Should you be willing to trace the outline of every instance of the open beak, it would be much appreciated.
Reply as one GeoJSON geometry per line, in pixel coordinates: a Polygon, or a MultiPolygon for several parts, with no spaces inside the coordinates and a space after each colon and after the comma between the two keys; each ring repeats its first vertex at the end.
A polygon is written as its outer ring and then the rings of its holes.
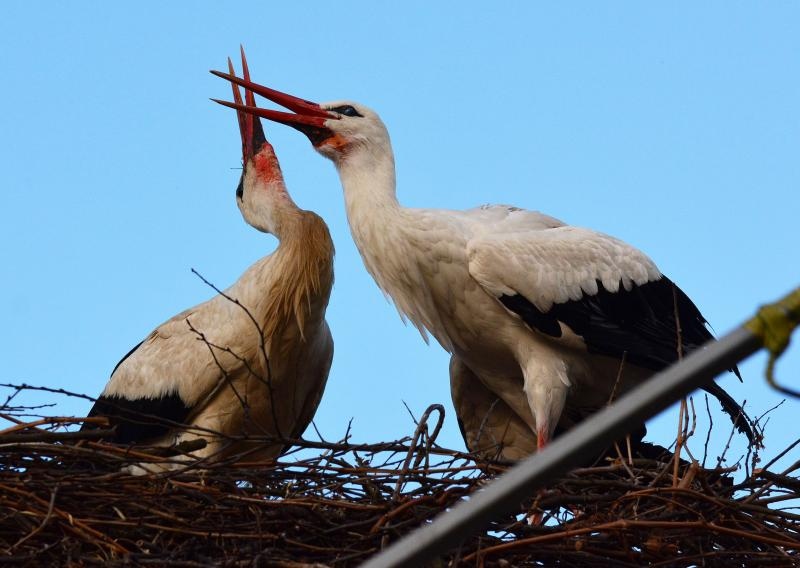
{"type": "MultiPolygon", "coordinates": [[[[242,142],[242,160],[245,167],[251,158],[255,156],[267,141],[260,120],[255,116],[242,110],[237,109],[237,114],[242,142]]],[[[245,95],[246,105],[243,104],[242,98],[237,84],[232,83],[232,91],[235,104],[243,108],[248,107],[256,108],[255,100],[252,91],[245,89],[245,95]]],[[[243,75],[249,83],[249,70],[244,52],[242,47],[241,52],[243,75]]],[[[228,57],[228,67],[231,76],[236,76],[231,59],[228,57]]]]}
{"type": "Polygon", "coordinates": [[[228,74],[211,69],[211,73],[231,82],[234,86],[234,102],[212,99],[218,103],[237,110],[241,119],[242,114],[257,116],[288,125],[304,133],[311,141],[314,146],[318,146],[325,140],[333,136],[333,132],[324,125],[329,120],[338,120],[339,116],[322,108],[319,104],[286,94],[276,90],[254,83],[250,79],[245,65],[244,78],[236,77],[232,70],[228,74]],[[235,85],[242,86],[247,93],[256,93],[292,111],[291,113],[256,107],[253,100],[247,99],[246,104],[242,104],[241,97],[237,96],[235,85]]]}

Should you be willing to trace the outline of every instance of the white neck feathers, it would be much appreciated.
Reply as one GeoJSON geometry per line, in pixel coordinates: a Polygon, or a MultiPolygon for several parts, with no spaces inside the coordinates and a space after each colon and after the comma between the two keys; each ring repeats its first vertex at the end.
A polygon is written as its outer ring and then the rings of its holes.
{"type": "MultiPolygon", "coordinates": [[[[401,207],[396,198],[396,185],[394,161],[390,145],[386,144],[382,152],[363,152],[345,157],[337,166],[344,191],[347,215],[352,235],[366,268],[383,292],[391,297],[401,316],[410,320],[420,332],[427,343],[426,330],[432,332],[443,329],[437,308],[429,292],[429,286],[425,278],[425,251],[419,249],[416,237],[421,219],[411,210],[401,207]]],[[[449,339],[436,334],[445,349],[451,349],[449,339]]]]}

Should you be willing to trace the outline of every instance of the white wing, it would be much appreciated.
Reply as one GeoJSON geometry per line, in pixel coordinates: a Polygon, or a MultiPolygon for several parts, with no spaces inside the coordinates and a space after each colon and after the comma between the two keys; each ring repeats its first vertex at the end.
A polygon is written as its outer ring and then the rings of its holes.
{"type": "Polygon", "coordinates": [[[607,235],[578,227],[561,226],[536,230],[517,229],[476,236],[466,243],[470,275],[495,297],[521,295],[543,312],[547,312],[554,304],[580,299],[585,295],[596,295],[599,281],[608,292],[617,292],[621,284],[625,290],[660,278],[661,274],[653,261],[632,246],[607,235]]]}
{"type": "Polygon", "coordinates": [[[469,229],[473,237],[501,233],[506,234],[518,231],[536,231],[565,226],[562,221],[537,211],[526,210],[515,206],[507,205],[486,205],[463,211],[448,211],[448,213],[460,219],[469,229]]]}
{"type": "Polygon", "coordinates": [[[211,300],[178,314],[158,327],[138,346],[118,364],[101,396],[118,396],[130,399],[155,399],[177,394],[187,407],[192,407],[214,388],[222,375],[220,368],[215,362],[208,344],[201,339],[201,333],[209,343],[235,349],[240,346],[232,344],[233,332],[236,328],[247,329],[243,317],[235,313],[238,307],[219,296],[211,300]]]}

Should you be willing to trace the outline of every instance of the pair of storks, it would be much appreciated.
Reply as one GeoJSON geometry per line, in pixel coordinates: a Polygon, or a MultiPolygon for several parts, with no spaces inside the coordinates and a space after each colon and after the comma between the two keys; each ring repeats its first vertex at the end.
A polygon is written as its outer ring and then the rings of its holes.
{"type": "MultiPolygon", "coordinates": [[[[405,317],[424,335],[429,332],[451,354],[450,375],[452,398],[467,447],[485,458],[515,461],[543,447],[556,432],[569,427],[712,338],[695,304],[640,251],[613,237],[567,224],[541,213],[504,205],[489,205],[465,211],[404,208],[396,199],[394,158],[387,129],[374,111],[350,101],[315,104],[251,82],[243,52],[243,78],[237,77],[229,59],[229,73],[211,72],[233,83],[234,102],[216,101],[237,110],[243,150],[243,173],[235,196],[246,223],[280,240],[276,251],[253,265],[225,292],[164,322],[118,364],[90,414],[108,416],[115,427],[115,441],[169,446],[201,437],[207,444],[195,454],[212,460],[246,453],[251,459],[275,457],[309,425],[323,393],[334,348],[325,315],[333,279],[333,246],[326,224],[315,213],[299,209],[288,195],[273,147],[266,141],[258,116],[286,124],[305,133],[316,150],[333,161],[342,183],[350,229],[368,271],[405,317]],[[254,92],[293,112],[256,108],[254,92]],[[244,102],[237,86],[245,88],[244,102]]],[[[705,386],[751,441],[755,440],[752,425],[740,406],[715,382],[705,386]]]]}

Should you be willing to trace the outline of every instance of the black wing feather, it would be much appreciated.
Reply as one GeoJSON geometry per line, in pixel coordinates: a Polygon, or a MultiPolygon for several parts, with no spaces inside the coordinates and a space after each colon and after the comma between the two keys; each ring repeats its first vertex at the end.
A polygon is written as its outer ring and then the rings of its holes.
{"type": "MultiPolygon", "coordinates": [[[[598,294],[584,296],[579,300],[555,304],[545,313],[521,295],[499,297],[505,307],[518,315],[532,328],[552,337],[561,337],[560,321],[567,325],[583,339],[589,352],[619,358],[625,357],[627,362],[655,371],[659,371],[678,361],[678,340],[680,335],[680,353],[687,354],[713,338],[700,311],[687,295],[666,276],[626,290],[621,284],[617,292],[608,292],[598,280],[598,294]]],[[[748,418],[740,406],[720,387],[714,383],[703,388],[719,400],[725,412],[729,414],[736,425],[751,441],[755,440],[748,418]]],[[[739,376],[738,368],[731,370],[739,376]]]]}
{"type": "Polygon", "coordinates": [[[663,369],[678,359],[678,338],[676,318],[676,307],[680,325],[681,347],[685,355],[713,337],[706,327],[706,321],[693,302],[665,276],[660,279],[626,290],[620,285],[618,292],[608,292],[598,280],[598,293],[592,296],[586,295],[579,300],[556,304],[544,313],[521,295],[500,297],[500,301],[510,310],[520,315],[527,324],[541,332],[554,337],[561,337],[559,322],[563,322],[584,339],[589,352],[620,358],[626,353],[626,360],[636,365],[656,371],[663,369]]]}
{"type": "MultiPolygon", "coordinates": [[[[100,416],[108,417],[110,424],[114,429],[114,435],[111,441],[124,444],[145,442],[165,434],[177,424],[182,424],[187,418],[191,410],[183,401],[176,392],[159,398],[150,398],[130,399],[113,396],[99,396],[87,417],[100,416]]],[[[84,423],[81,430],[97,428],[95,424],[84,423]]]]}
{"type": "MultiPolygon", "coordinates": [[[[133,443],[144,442],[165,434],[177,423],[183,423],[191,410],[175,392],[163,397],[132,399],[114,396],[110,397],[100,396],[86,417],[103,416],[107,417],[115,432],[111,441],[119,443],[133,443]]],[[[143,340],[121,358],[112,371],[112,376],[124,361],[130,357],[144,342],[143,340]]],[[[83,423],[81,430],[96,429],[96,425],[89,423],[83,423]]]]}

